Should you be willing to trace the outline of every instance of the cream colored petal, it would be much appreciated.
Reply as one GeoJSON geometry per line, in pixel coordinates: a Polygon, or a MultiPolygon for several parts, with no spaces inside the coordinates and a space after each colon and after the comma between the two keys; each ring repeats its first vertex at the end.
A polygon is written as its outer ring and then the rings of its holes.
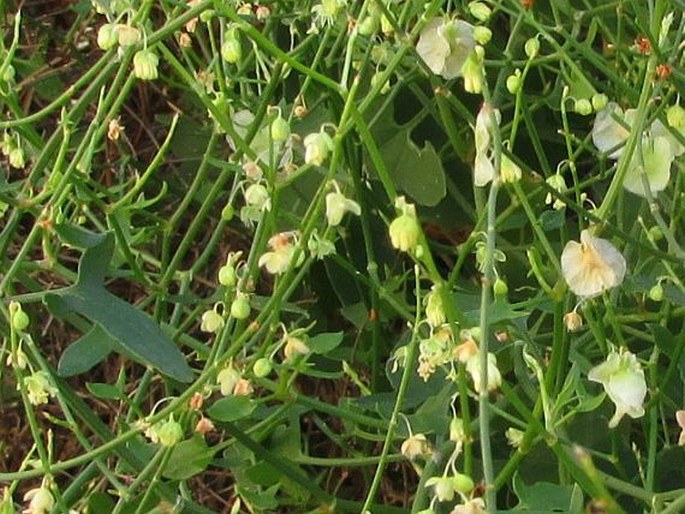
{"type": "MultiPolygon", "coordinates": [[[[660,137],[664,137],[669,143],[672,155],[676,157],[685,153],[685,146],[679,142],[671,132],[671,130],[678,132],[678,129],[670,129],[664,125],[659,119],[655,120],[650,129],[650,134],[652,138],[660,137]]],[[[681,133],[685,138],[685,133],[681,132],[681,133]]]]}
{"type": "Polygon", "coordinates": [[[474,164],[474,182],[476,186],[483,187],[495,178],[495,169],[486,152],[479,152],[476,156],[474,164]]]}
{"type": "MultiPolygon", "coordinates": [[[[626,141],[629,135],[629,131],[624,128],[614,117],[615,116],[624,119],[627,117],[623,110],[614,102],[608,104],[606,108],[598,112],[591,132],[594,145],[601,151],[606,153],[620,145],[626,141]]],[[[622,147],[613,151],[608,157],[612,159],[618,159],[624,149],[622,147]]]]}
{"type": "Polygon", "coordinates": [[[639,154],[639,148],[635,152],[625,176],[623,184],[625,189],[640,196],[646,197],[642,176],[645,172],[652,194],[663,190],[667,187],[670,176],[670,170],[674,157],[669,141],[663,137],[648,138],[644,137],[642,145],[642,158],[639,154]]]}
{"type": "Polygon", "coordinates": [[[444,61],[444,67],[441,75],[447,79],[455,78],[461,75],[463,66],[469,56],[475,50],[474,30],[473,26],[462,20],[456,20],[446,25],[443,34],[449,46],[449,51],[444,61]]]}
{"type": "Polygon", "coordinates": [[[449,56],[450,50],[450,44],[442,37],[440,29],[444,26],[445,20],[441,18],[434,18],[427,23],[422,30],[416,46],[416,51],[432,72],[439,75],[444,71],[445,59],[449,56]]]}
{"type": "Polygon", "coordinates": [[[608,241],[594,237],[585,229],[581,234],[581,244],[573,241],[567,243],[562,253],[561,260],[562,273],[571,290],[580,297],[593,297],[608,289],[618,286],[622,281],[625,275],[626,267],[625,260],[618,250],[608,241]]]}

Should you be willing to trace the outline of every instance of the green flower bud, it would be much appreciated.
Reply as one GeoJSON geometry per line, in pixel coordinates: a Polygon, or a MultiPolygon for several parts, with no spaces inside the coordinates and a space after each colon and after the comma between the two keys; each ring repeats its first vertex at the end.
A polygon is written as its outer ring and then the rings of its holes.
{"type": "Polygon", "coordinates": [[[672,127],[681,131],[685,130],[685,110],[679,105],[673,105],[666,110],[666,116],[668,125],[672,127]]]}
{"type": "Polygon", "coordinates": [[[593,109],[597,112],[602,110],[606,107],[608,103],[608,99],[607,95],[603,94],[596,94],[592,96],[591,102],[593,109]]]}
{"type": "Polygon", "coordinates": [[[470,14],[476,19],[482,22],[486,22],[490,17],[492,13],[492,9],[483,2],[474,1],[468,4],[468,9],[470,14]]]}
{"type": "Polygon", "coordinates": [[[172,447],[179,443],[183,438],[184,433],[180,423],[174,420],[173,415],[169,420],[162,422],[160,426],[155,430],[159,443],[160,444],[165,447],[172,447]]]}
{"type": "Polygon", "coordinates": [[[25,154],[22,148],[18,147],[15,147],[10,150],[9,155],[9,162],[11,167],[15,168],[20,169],[24,168],[26,163],[25,160],[25,154]]]}
{"type": "Polygon", "coordinates": [[[206,23],[212,20],[216,14],[214,10],[212,9],[207,9],[201,13],[199,17],[201,22],[206,23]]]}
{"type": "Polygon", "coordinates": [[[237,281],[237,277],[236,272],[234,266],[228,264],[221,267],[218,274],[219,283],[224,286],[229,287],[233,287],[237,281]]]}
{"type": "MultiPolygon", "coordinates": [[[[378,72],[372,75],[370,83],[372,88],[378,87],[382,78],[382,72],[378,72]]],[[[390,89],[389,80],[386,80],[380,87],[379,93],[386,94],[390,89]]]]}
{"type": "Polygon", "coordinates": [[[30,320],[28,316],[22,308],[21,304],[17,302],[11,302],[9,307],[11,318],[12,327],[17,331],[23,331],[30,325],[30,320]]]}
{"type": "Polygon", "coordinates": [[[273,140],[277,142],[281,142],[287,140],[290,134],[290,127],[287,121],[279,114],[272,122],[270,126],[270,133],[273,140]]]}
{"type": "Polygon", "coordinates": [[[584,99],[576,99],[574,105],[574,111],[582,116],[586,116],[592,113],[593,111],[592,103],[588,99],[582,98],[584,99]]]}
{"type": "Polygon", "coordinates": [[[239,37],[236,29],[234,28],[228,31],[221,47],[221,54],[225,61],[232,64],[238,63],[242,56],[242,49],[239,37]]]}
{"type": "Polygon", "coordinates": [[[256,378],[263,378],[267,376],[271,373],[273,367],[270,359],[266,358],[260,358],[254,363],[253,368],[253,372],[256,378]]]}
{"type": "Polygon", "coordinates": [[[235,213],[235,211],[232,205],[231,204],[227,204],[222,210],[221,214],[221,218],[225,221],[230,221],[233,217],[235,213]]]}
{"type": "Polygon", "coordinates": [[[652,240],[656,242],[656,241],[660,241],[664,237],[663,232],[660,227],[655,225],[656,226],[652,226],[649,230],[649,234],[652,240]]]}
{"type": "Polygon", "coordinates": [[[104,24],[99,28],[97,36],[97,45],[103,50],[108,50],[112,48],[117,45],[119,41],[118,30],[118,26],[114,24],[104,24]]]}
{"type": "Polygon", "coordinates": [[[367,15],[364,19],[358,22],[357,27],[359,34],[366,36],[370,36],[374,34],[378,29],[379,21],[377,17],[372,15],[367,15]]]}
{"type": "Polygon", "coordinates": [[[650,299],[655,302],[660,302],[663,300],[664,292],[663,287],[660,282],[656,284],[656,285],[651,288],[648,294],[650,299]]]}
{"type": "Polygon", "coordinates": [[[506,80],[506,87],[509,92],[514,95],[518,93],[521,88],[522,84],[521,74],[521,70],[517,68],[514,73],[508,76],[506,80]]]}
{"type": "Polygon", "coordinates": [[[506,283],[501,278],[497,278],[493,286],[493,290],[495,297],[505,297],[508,292],[508,287],[506,283]]]}
{"type": "Polygon", "coordinates": [[[392,221],[389,227],[389,233],[392,246],[401,251],[408,252],[416,248],[418,244],[421,230],[416,217],[407,213],[403,213],[392,221]]]}
{"type": "Polygon", "coordinates": [[[540,43],[537,37],[534,37],[527,40],[524,46],[524,50],[526,55],[529,59],[533,59],[538,55],[540,47],[540,43]]]}
{"type": "Polygon", "coordinates": [[[473,30],[473,35],[474,39],[478,44],[483,45],[487,45],[490,41],[492,37],[492,31],[488,27],[482,26],[476,26],[473,30]]]}
{"type": "Polygon", "coordinates": [[[133,59],[134,69],[134,73],[137,78],[141,80],[154,80],[158,78],[158,68],[159,58],[153,51],[145,49],[136,52],[133,59]]]}
{"type": "Polygon", "coordinates": [[[467,475],[459,473],[456,473],[453,477],[453,481],[454,489],[457,491],[467,495],[473,490],[475,484],[471,478],[467,475]]]}
{"type": "Polygon", "coordinates": [[[10,64],[8,64],[2,76],[2,81],[6,83],[12,83],[14,80],[16,73],[14,66],[10,64]]]}
{"type": "Polygon", "coordinates": [[[251,310],[250,305],[248,299],[244,295],[240,294],[235,299],[232,303],[230,309],[230,314],[234,319],[241,320],[248,318],[251,310]]]}

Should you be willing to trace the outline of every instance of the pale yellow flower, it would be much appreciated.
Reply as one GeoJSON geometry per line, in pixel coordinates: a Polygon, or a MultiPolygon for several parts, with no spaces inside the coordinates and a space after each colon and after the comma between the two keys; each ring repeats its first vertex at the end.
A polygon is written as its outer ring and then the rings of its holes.
{"type": "Polygon", "coordinates": [[[592,236],[588,230],[582,230],[580,237],[580,242],[571,241],[566,244],[561,256],[561,264],[563,276],[570,288],[577,296],[589,298],[599,295],[604,291],[618,286],[623,280],[626,270],[626,262],[621,253],[609,242],[603,239],[592,236]]]}

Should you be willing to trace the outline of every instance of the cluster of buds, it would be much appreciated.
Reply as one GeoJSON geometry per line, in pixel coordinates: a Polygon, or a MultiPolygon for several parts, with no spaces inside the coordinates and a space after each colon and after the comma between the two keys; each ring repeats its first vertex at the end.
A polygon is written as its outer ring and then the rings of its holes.
{"type": "Polygon", "coordinates": [[[25,153],[20,143],[18,135],[12,135],[7,132],[3,133],[3,139],[0,145],[0,150],[4,156],[8,158],[11,167],[21,169],[25,167],[26,163],[26,158],[25,153]]]}

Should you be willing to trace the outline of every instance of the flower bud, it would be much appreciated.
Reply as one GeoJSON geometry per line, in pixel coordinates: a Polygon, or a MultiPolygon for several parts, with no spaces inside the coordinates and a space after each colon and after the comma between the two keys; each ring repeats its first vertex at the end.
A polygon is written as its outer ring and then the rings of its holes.
{"type": "Polygon", "coordinates": [[[658,283],[650,289],[648,294],[650,299],[655,302],[660,302],[663,300],[664,292],[662,284],[658,283]]]}
{"type": "Polygon", "coordinates": [[[128,25],[120,24],[116,26],[116,32],[118,37],[118,41],[119,45],[125,47],[134,45],[138,43],[141,37],[140,31],[137,29],[128,25]]]}
{"type": "Polygon", "coordinates": [[[327,158],[329,154],[334,148],[333,140],[325,131],[321,130],[320,132],[307,135],[304,140],[305,150],[305,163],[320,166],[327,158]]]}
{"type": "Polygon", "coordinates": [[[161,423],[161,425],[156,429],[156,433],[159,444],[165,447],[172,447],[179,443],[183,438],[184,433],[180,423],[174,420],[173,415],[166,421],[161,423]]]}
{"type": "Polygon", "coordinates": [[[579,313],[574,310],[565,314],[563,318],[564,324],[568,332],[576,332],[581,328],[583,324],[583,320],[579,313]]]}
{"type": "Polygon", "coordinates": [[[586,97],[581,99],[576,99],[574,105],[574,111],[582,116],[586,116],[592,113],[593,111],[592,103],[586,97]]]}
{"type": "Polygon", "coordinates": [[[522,85],[521,70],[517,68],[514,73],[508,76],[506,80],[506,87],[509,92],[514,95],[518,93],[522,85]]]}
{"type": "Polygon", "coordinates": [[[154,80],[158,78],[158,68],[159,58],[153,51],[145,49],[136,52],[133,59],[134,69],[134,73],[137,78],[141,80],[154,80]]]}
{"type": "Polygon", "coordinates": [[[221,285],[228,287],[233,287],[237,281],[237,277],[235,267],[231,265],[227,264],[219,268],[218,278],[221,285]]]}
{"type": "Polygon", "coordinates": [[[208,9],[204,11],[199,15],[200,22],[207,23],[209,22],[215,17],[216,13],[213,9],[208,9]]]}
{"type": "Polygon", "coordinates": [[[370,36],[374,34],[378,29],[379,21],[377,16],[367,14],[363,19],[359,21],[357,25],[357,29],[359,34],[365,36],[370,36]]]}
{"type": "Polygon", "coordinates": [[[103,50],[109,50],[119,43],[118,29],[117,25],[108,23],[101,26],[98,31],[97,38],[97,45],[103,50]]]}
{"type": "Polygon", "coordinates": [[[30,321],[28,316],[22,308],[21,304],[17,302],[11,301],[9,307],[10,312],[12,327],[17,331],[24,331],[29,325],[30,321]]]}
{"type": "Polygon", "coordinates": [[[666,116],[668,125],[673,128],[681,131],[685,130],[685,110],[679,105],[673,105],[666,110],[666,116]]]}
{"type": "Polygon", "coordinates": [[[505,432],[505,436],[509,445],[515,448],[519,448],[523,441],[524,432],[520,430],[513,427],[509,427],[505,432]]]}
{"type": "Polygon", "coordinates": [[[662,229],[659,226],[655,225],[649,228],[649,235],[652,240],[656,242],[656,241],[660,241],[664,236],[662,229]]]}
{"type": "Polygon", "coordinates": [[[484,60],[484,50],[482,46],[476,45],[475,49],[471,52],[461,68],[461,72],[464,80],[464,90],[469,93],[478,94],[482,92],[484,76],[483,62],[484,60]]]}
{"type": "Polygon", "coordinates": [[[234,300],[231,305],[230,310],[230,314],[234,319],[241,320],[248,318],[251,308],[248,300],[245,295],[239,294],[234,300]]]}
{"type": "Polygon", "coordinates": [[[514,183],[520,181],[522,177],[522,171],[520,167],[512,161],[509,157],[502,153],[501,159],[500,172],[500,176],[503,182],[508,183],[514,183]]]}
{"type": "Polygon", "coordinates": [[[468,9],[470,14],[476,19],[482,22],[486,22],[490,17],[492,13],[492,10],[489,6],[482,2],[475,1],[468,4],[468,9]]]}
{"type": "Polygon", "coordinates": [[[379,90],[380,94],[386,94],[390,89],[390,83],[387,79],[381,86],[380,83],[383,73],[381,72],[377,72],[372,75],[370,83],[372,88],[377,88],[380,84],[380,88],[379,90]]]}
{"type": "Polygon", "coordinates": [[[200,330],[204,332],[211,333],[217,333],[223,327],[225,322],[222,316],[214,309],[211,309],[204,312],[201,318],[201,323],[200,330]]]}
{"type": "Polygon", "coordinates": [[[277,142],[281,142],[286,141],[290,134],[290,127],[287,121],[279,114],[272,122],[270,126],[270,133],[273,141],[277,142]]]}
{"type": "Polygon", "coordinates": [[[394,219],[388,228],[392,246],[401,251],[408,252],[416,248],[418,244],[420,235],[420,228],[416,217],[405,213],[394,219]]]}
{"type": "Polygon", "coordinates": [[[464,423],[462,419],[457,417],[453,417],[450,422],[449,431],[449,437],[450,441],[460,444],[465,443],[467,439],[465,430],[464,429],[464,423]]]}
{"type": "Polygon", "coordinates": [[[15,168],[20,169],[24,168],[26,164],[25,159],[25,155],[24,150],[20,147],[15,147],[9,150],[9,162],[11,167],[15,168]]]}
{"type": "Polygon", "coordinates": [[[263,378],[267,376],[272,372],[273,366],[271,360],[264,357],[259,359],[254,363],[253,368],[253,372],[256,378],[263,378]]]}
{"type": "Polygon", "coordinates": [[[222,210],[221,214],[221,218],[225,221],[230,221],[233,217],[235,215],[235,211],[232,205],[231,204],[227,204],[222,210]]]}
{"type": "MultiPolygon", "coordinates": [[[[28,508],[21,512],[35,514],[42,514],[51,512],[54,507],[54,498],[48,487],[43,485],[39,488],[35,488],[28,491],[25,493],[23,500],[29,502],[28,508]]],[[[13,508],[10,512],[14,512],[13,508]]]]}
{"type": "Polygon", "coordinates": [[[501,298],[506,296],[508,292],[508,286],[501,278],[497,278],[493,286],[493,291],[496,298],[501,298]]]}
{"type": "Polygon", "coordinates": [[[232,64],[238,63],[242,56],[242,49],[238,33],[236,28],[232,28],[227,32],[223,43],[221,47],[221,54],[224,60],[232,64]]]}
{"type": "Polygon", "coordinates": [[[431,450],[430,445],[424,434],[415,434],[404,440],[401,446],[401,452],[404,457],[411,461],[419,457],[429,455],[431,450]]]}
{"type": "Polygon", "coordinates": [[[608,103],[608,99],[607,95],[597,93],[592,96],[591,101],[594,111],[598,112],[602,110],[606,107],[608,103]]]}
{"type": "Polygon", "coordinates": [[[492,31],[488,27],[482,26],[476,26],[473,30],[473,36],[475,41],[479,44],[484,46],[488,44],[492,37],[492,31]]]}
{"type": "Polygon", "coordinates": [[[13,65],[8,63],[5,69],[1,78],[4,83],[6,83],[10,84],[14,81],[16,73],[16,71],[13,65]]]}
{"type": "Polygon", "coordinates": [[[540,44],[538,37],[532,37],[525,42],[524,49],[525,53],[528,58],[531,59],[535,58],[539,54],[540,44]]]}
{"type": "Polygon", "coordinates": [[[459,473],[455,473],[453,477],[453,481],[454,489],[462,494],[467,495],[473,490],[475,484],[471,478],[467,475],[459,473]]]}
{"type": "Polygon", "coordinates": [[[198,421],[194,429],[194,432],[203,436],[215,430],[215,426],[211,420],[203,416],[198,421]]]}
{"type": "Polygon", "coordinates": [[[445,323],[447,318],[445,312],[442,297],[439,288],[433,286],[432,290],[426,295],[425,300],[426,307],[425,311],[427,319],[431,327],[437,327],[445,323]]]}

